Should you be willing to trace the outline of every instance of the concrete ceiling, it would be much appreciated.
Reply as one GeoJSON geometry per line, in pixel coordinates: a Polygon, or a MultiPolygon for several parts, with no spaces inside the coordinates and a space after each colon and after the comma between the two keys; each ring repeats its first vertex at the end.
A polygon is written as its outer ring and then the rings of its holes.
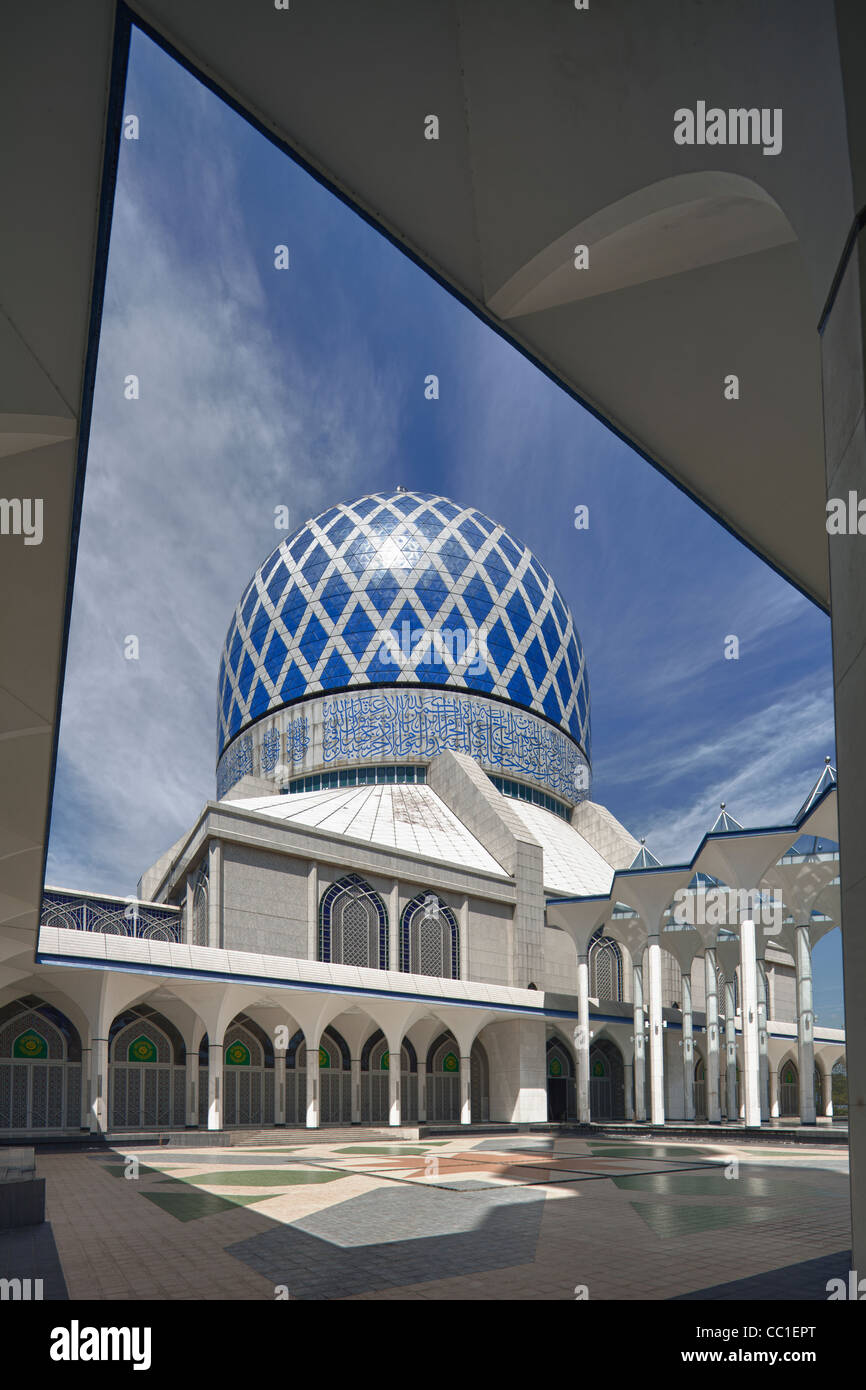
{"type": "MultiPolygon", "coordinates": [[[[570,0],[485,0],[448,4],[292,0],[288,10],[230,0],[148,0],[135,14],[211,82],[812,597],[826,606],[828,593],[818,335],[815,329],[853,214],[834,14],[830,0],[735,0],[716,6],[692,0],[631,0],[578,12],[570,0]],[[674,110],[697,103],[783,109],[783,150],[675,145],[674,110]],[[732,372],[740,379],[740,400],[725,401],[722,380],[732,372]],[[589,270],[573,269],[573,246],[590,246],[589,270]],[[424,139],[425,116],[439,116],[439,140],[424,139]]],[[[110,82],[115,9],[110,0],[8,6],[0,71],[0,125],[13,134],[0,153],[5,212],[0,229],[0,496],[44,498],[45,540],[28,548],[20,537],[0,537],[0,921],[32,930],[39,899],[77,506],[79,436],[86,436],[109,196],[99,197],[114,131],[110,82]]]]}

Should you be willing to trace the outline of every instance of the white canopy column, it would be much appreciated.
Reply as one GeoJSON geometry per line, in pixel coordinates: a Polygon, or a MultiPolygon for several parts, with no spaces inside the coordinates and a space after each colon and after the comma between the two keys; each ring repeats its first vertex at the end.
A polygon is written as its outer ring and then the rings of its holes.
{"type": "Polygon", "coordinates": [[[691,927],[678,928],[668,924],[662,935],[662,947],[676,959],[681,973],[682,1049],[683,1076],[684,1118],[688,1121],[695,1120],[695,1062],[694,1051],[691,973],[693,962],[701,949],[701,940],[697,932],[691,927]]]}
{"type": "Polygon", "coordinates": [[[704,954],[706,1054],[705,1081],[707,1119],[709,1123],[721,1123],[720,1088],[720,1044],[718,1002],[718,973],[715,949],[707,945],[704,954]]]}
{"type": "Polygon", "coordinates": [[[641,1123],[647,1120],[646,1090],[646,1063],[644,971],[643,961],[647,937],[645,926],[637,914],[615,917],[606,928],[605,934],[627,948],[632,961],[633,1045],[633,1102],[631,1118],[641,1123]]]}
{"type": "Polygon", "coordinates": [[[717,959],[721,964],[725,979],[724,989],[720,1001],[724,1025],[726,1075],[725,1079],[726,1115],[729,1123],[739,1118],[739,1101],[737,1083],[736,984],[736,970],[740,955],[740,944],[738,938],[718,940],[716,947],[717,959]]]}
{"type": "Polygon", "coordinates": [[[590,1044],[588,947],[593,934],[611,913],[613,906],[609,895],[549,900],[547,906],[547,926],[566,932],[573,940],[577,954],[577,977],[578,1023],[574,1030],[574,1042],[577,1065],[577,1116],[579,1124],[587,1124],[591,1121],[589,1090],[589,1052],[590,1044]]]}
{"type": "Polygon", "coordinates": [[[812,967],[812,945],[834,927],[838,920],[839,892],[831,886],[840,873],[837,851],[819,851],[816,840],[815,849],[806,854],[788,853],[766,873],[765,882],[781,893],[792,921],[784,923],[777,935],[781,945],[793,955],[795,964],[800,1122],[813,1126],[817,1119],[814,1085],[814,1017],[812,967]],[[829,913],[829,917],[814,917],[820,906],[829,913]]]}
{"type": "Polygon", "coordinates": [[[758,831],[715,829],[706,838],[695,860],[695,867],[740,895],[749,894],[746,907],[741,897],[737,915],[743,918],[739,924],[741,1007],[743,1047],[744,1118],[747,1126],[759,1128],[761,1120],[760,1091],[760,1068],[758,1038],[758,994],[755,937],[754,905],[765,873],[790,846],[797,833],[790,829],[758,831]]]}
{"type": "Polygon", "coordinates": [[[633,865],[629,870],[616,871],[611,892],[616,899],[631,906],[640,915],[647,933],[647,979],[649,1011],[650,1071],[650,1115],[653,1125],[662,1125],[665,1119],[664,1042],[661,987],[661,933],[669,906],[677,890],[687,886],[692,876],[689,866],[662,868],[643,846],[633,865]]]}

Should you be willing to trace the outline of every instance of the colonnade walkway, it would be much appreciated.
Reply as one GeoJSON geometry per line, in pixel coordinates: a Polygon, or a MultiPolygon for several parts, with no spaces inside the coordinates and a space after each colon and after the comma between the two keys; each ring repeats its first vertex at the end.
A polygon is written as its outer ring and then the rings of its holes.
{"type": "Polygon", "coordinates": [[[845,1143],[799,1146],[766,1132],[749,1145],[730,1135],[682,1140],[651,1134],[484,1133],[474,1127],[463,1134],[416,1138],[367,1130],[259,1132],[213,1146],[140,1145],[130,1138],[84,1152],[38,1152],[38,1171],[47,1185],[47,1226],[0,1236],[0,1254],[7,1277],[44,1278],[46,1298],[93,1299],[304,1300],[364,1298],[521,1300],[676,1299],[703,1296],[826,1300],[828,1280],[848,1277],[851,1228],[845,1143]]]}

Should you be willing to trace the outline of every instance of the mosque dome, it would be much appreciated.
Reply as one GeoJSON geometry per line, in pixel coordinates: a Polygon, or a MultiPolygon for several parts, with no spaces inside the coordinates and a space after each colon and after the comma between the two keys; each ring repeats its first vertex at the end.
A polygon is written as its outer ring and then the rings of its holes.
{"type": "MultiPolygon", "coordinates": [[[[282,711],[323,696],[388,689],[462,692],[523,710],[562,734],[589,760],[589,690],[585,659],[573,618],[549,574],[526,546],[485,514],[437,495],[399,489],[367,495],[328,509],[281,543],[256,571],[235,610],[221,656],[218,685],[218,758],[222,760],[241,734],[282,711]]],[[[239,771],[252,769],[241,755],[239,771]]]]}

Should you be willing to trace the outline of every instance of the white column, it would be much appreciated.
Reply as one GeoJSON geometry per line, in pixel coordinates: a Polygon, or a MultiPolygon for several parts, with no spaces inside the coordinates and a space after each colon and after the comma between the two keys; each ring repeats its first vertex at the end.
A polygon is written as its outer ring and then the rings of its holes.
{"type": "Polygon", "coordinates": [[[461,1109],[460,1120],[461,1124],[471,1124],[472,1120],[471,1109],[471,1058],[467,1055],[460,1055],[460,1089],[461,1109]]]}
{"type": "Polygon", "coordinates": [[[707,1120],[711,1123],[721,1123],[721,1116],[719,1090],[720,1070],[719,1061],[719,1032],[716,951],[708,947],[704,954],[705,970],[706,1020],[706,1054],[705,1081],[707,1120]]]}
{"type": "Polygon", "coordinates": [[[314,1129],[319,1127],[320,1104],[319,1099],[319,1053],[318,1040],[313,1047],[307,1040],[306,1047],[306,1127],[314,1129]]]}
{"type": "Polygon", "coordinates": [[[185,1122],[187,1127],[198,1127],[198,1121],[199,1050],[188,1047],[186,1051],[185,1084],[185,1098],[186,1118],[185,1122]]]}
{"type": "Polygon", "coordinates": [[[91,1105],[90,1130],[95,1133],[106,1133],[109,1127],[108,1114],[109,1095],[108,1038],[94,1038],[92,1048],[91,1105]]]}
{"type": "Polygon", "coordinates": [[[286,1092],[287,1076],[286,1055],[285,1051],[275,1051],[274,1102],[274,1124],[278,1127],[285,1127],[286,1117],[286,1092]]]}
{"type": "Polygon", "coordinates": [[[209,1060],[208,1077],[208,1130],[218,1130],[223,1128],[223,1104],[224,1038],[217,1043],[209,1041],[208,1056],[209,1060]]]}
{"type": "Polygon", "coordinates": [[[760,1063],[758,1029],[757,986],[757,965],[754,921],[747,920],[740,923],[741,1001],[743,1035],[744,1116],[746,1127],[760,1127],[761,1119],[760,1094],[760,1063]]]}
{"type": "Polygon", "coordinates": [[[759,1073],[761,1122],[765,1123],[769,1118],[770,1112],[769,1087],[769,1056],[768,999],[767,981],[765,963],[761,960],[757,960],[759,1073]]]}
{"type": "Polygon", "coordinates": [[[647,946],[649,998],[650,1077],[651,1095],[650,1118],[654,1125],[663,1125],[665,1120],[664,1071],[664,1040],[662,1024],[661,980],[661,948],[658,933],[648,936],[647,946]]]}
{"type": "Polygon", "coordinates": [[[578,953],[577,979],[578,987],[578,1025],[574,1032],[574,1040],[577,1062],[577,1118],[579,1124],[588,1124],[591,1118],[590,1111],[589,1084],[589,1052],[590,1048],[589,1027],[589,985],[588,954],[586,950],[578,953]]]}
{"type": "Polygon", "coordinates": [[[362,1105],[361,1088],[362,1082],[361,1057],[351,1057],[351,1123],[360,1125],[362,1114],[362,1105]]]}
{"type": "Polygon", "coordinates": [[[695,1067],[694,1054],[691,980],[689,970],[682,970],[682,1051],[683,1073],[684,1117],[687,1121],[693,1121],[695,1117],[694,1084],[694,1073],[695,1067]]]}
{"type": "Polygon", "coordinates": [[[389,1125],[395,1127],[401,1125],[401,1103],[400,1092],[401,1070],[401,1056],[400,1052],[389,1051],[389,1071],[388,1075],[389,1097],[389,1125]]]}
{"type": "Polygon", "coordinates": [[[461,902],[458,919],[459,961],[459,979],[470,979],[469,962],[469,897],[464,897],[461,902]]]}
{"type": "Polygon", "coordinates": [[[832,1068],[825,1073],[824,1098],[824,1113],[825,1117],[832,1120],[834,1112],[833,1108],[832,1087],[832,1068]]]}
{"type": "Polygon", "coordinates": [[[642,966],[635,964],[633,971],[634,998],[633,1003],[634,1039],[634,1117],[637,1122],[646,1122],[646,1112],[645,1081],[646,1077],[642,966]]]}
{"type": "Polygon", "coordinates": [[[734,980],[725,982],[725,999],[724,1003],[725,1019],[726,1096],[726,1112],[728,1124],[738,1119],[737,1074],[737,1051],[735,1017],[735,991],[734,980]]]}
{"type": "Polygon", "coordinates": [[[417,1074],[418,1082],[418,1107],[419,1123],[423,1123],[427,1121],[427,1081],[426,1052],[424,1057],[418,1056],[418,1070],[417,1074]]]}
{"type": "Polygon", "coordinates": [[[811,948],[809,926],[797,926],[795,930],[795,951],[797,1006],[799,1091],[801,1124],[816,1124],[816,1112],[814,1082],[814,1026],[811,948]]]}

